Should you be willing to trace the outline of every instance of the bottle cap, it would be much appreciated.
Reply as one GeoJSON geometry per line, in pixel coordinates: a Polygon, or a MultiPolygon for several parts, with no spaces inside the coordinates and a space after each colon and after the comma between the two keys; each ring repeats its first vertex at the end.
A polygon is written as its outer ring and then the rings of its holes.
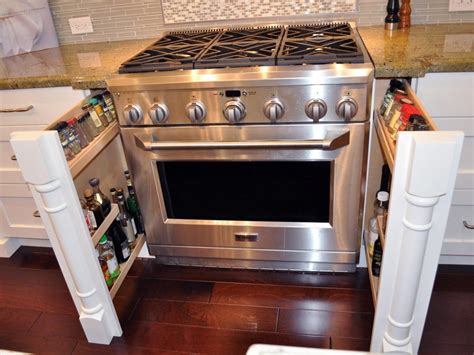
{"type": "Polygon", "coordinates": [[[62,130],[68,126],[68,124],[64,121],[62,121],[56,124],[55,128],[58,132],[62,130]]]}
{"type": "Polygon", "coordinates": [[[95,98],[91,98],[90,100],[89,98],[89,103],[92,105],[96,105],[98,102],[99,101],[95,98]]]}
{"type": "Polygon", "coordinates": [[[385,202],[389,200],[389,193],[385,191],[379,191],[377,194],[377,199],[382,202],[385,202]]]}
{"type": "Polygon", "coordinates": [[[124,191],[122,188],[118,188],[117,190],[117,194],[120,195],[124,196],[123,195],[124,191]]]}
{"type": "Polygon", "coordinates": [[[103,234],[99,241],[99,244],[105,244],[107,241],[107,235],[105,234],[103,234]]]}
{"type": "Polygon", "coordinates": [[[83,195],[84,193],[84,197],[87,198],[92,197],[93,195],[93,191],[90,189],[85,189],[83,195]]]}
{"type": "Polygon", "coordinates": [[[98,178],[92,178],[89,180],[89,184],[93,187],[94,187],[98,186],[100,182],[98,178]]]}
{"type": "Polygon", "coordinates": [[[67,122],[68,125],[70,126],[74,125],[77,121],[77,119],[73,117],[74,118],[69,119],[67,122]]]}
{"type": "Polygon", "coordinates": [[[124,173],[125,175],[129,175],[129,170],[125,170],[124,173]]]}
{"type": "Polygon", "coordinates": [[[110,190],[109,190],[111,194],[115,194],[116,192],[116,188],[110,188],[110,190]]]}

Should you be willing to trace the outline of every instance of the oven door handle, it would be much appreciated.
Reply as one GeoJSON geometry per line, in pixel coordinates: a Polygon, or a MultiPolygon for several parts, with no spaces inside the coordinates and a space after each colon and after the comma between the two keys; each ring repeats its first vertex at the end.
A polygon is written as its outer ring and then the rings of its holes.
{"type": "Polygon", "coordinates": [[[207,141],[167,141],[163,142],[151,141],[151,134],[135,134],[135,142],[138,147],[146,151],[163,150],[219,149],[247,149],[260,148],[267,149],[271,148],[280,149],[316,149],[330,151],[338,149],[348,145],[350,140],[350,130],[328,130],[324,139],[280,140],[267,140],[232,142],[234,141],[217,141],[213,142],[207,141]]]}

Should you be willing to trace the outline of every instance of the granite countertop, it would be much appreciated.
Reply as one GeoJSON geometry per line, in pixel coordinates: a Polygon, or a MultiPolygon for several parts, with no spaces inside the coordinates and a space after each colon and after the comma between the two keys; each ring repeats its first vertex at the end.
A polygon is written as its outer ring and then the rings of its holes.
{"type": "Polygon", "coordinates": [[[389,77],[421,77],[430,72],[467,72],[474,71],[473,43],[474,39],[474,23],[469,24],[449,24],[427,25],[415,25],[407,29],[392,31],[385,31],[383,26],[359,27],[358,29],[375,66],[375,74],[376,78],[389,77]]]}
{"type": "MultiPolygon", "coordinates": [[[[375,65],[375,77],[422,77],[428,72],[455,72],[474,71],[473,43],[474,35],[474,24],[442,24],[440,25],[417,25],[405,30],[385,31],[382,26],[361,27],[358,29],[363,40],[375,65]]],[[[105,78],[118,72],[120,64],[154,42],[156,39],[147,39],[73,45],[64,45],[56,48],[0,59],[0,89],[30,88],[39,87],[70,86],[77,89],[106,88],[105,78]]]]}
{"type": "Polygon", "coordinates": [[[0,59],[0,89],[10,89],[44,87],[69,86],[77,89],[106,88],[105,79],[112,74],[117,73],[120,64],[130,58],[149,45],[157,39],[147,39],[145,40],[134,40],[72,45],[65,45],[55,48],[0,59]]]}

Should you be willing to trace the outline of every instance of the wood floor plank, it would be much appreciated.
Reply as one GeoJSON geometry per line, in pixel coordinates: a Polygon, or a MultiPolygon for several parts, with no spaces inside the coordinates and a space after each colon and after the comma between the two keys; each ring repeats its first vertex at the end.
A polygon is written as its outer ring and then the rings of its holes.
{"type": "Polygon", "coordinates": [[[474,294],[461,292],[433,292],[430,303],[423,333],[422,340],[428,343],[442,343],[453,344],[474,345],[474,294]]]}
{"type": "Polygon", "coordinates": [[[26,332],[10,333],[5,333],[0,330],[0,349],[31,353],[48,354],[71,354],[77,343],[76,339],[69,338],[38,336],[26,332]]]}
{"type": "Polygon", "coordinates": [[[55,313],[43,312],[35,324],[30,330],[29,333],[37,336],[45,336],[61,338],[72,338],[78,340],[86,340],[78,315],[63,314],[55,313]]]}
{"type": "Polygon", "coordinates": [[[358,269],[357,273],[345,274],[334,274],[328,273],[283,271],[235,269],[226,269],[161,265],[151,260],[142,259],[133,272],[138,276],[163,279],[173,279],[218,282],[247,283],[258,284],[290,285],[299,286],[326,287],[335,288],[370,289],[370,285],[366,268],[358,269]]]}
{"type": "Polygon", "coordinates": [[[278,324],[278,332],[289,333],[346,337],[370,339],[373,319],[373,314],[367,313],[331,312],[307,310],[280,309],[278,324]]]}
{"type": "Polygon", "coordinates": [[[472,345],[449,344],[441,343],[422,343],[419,350],[418,355],[470,355],[474,354],[474,346],[472,345]]]}
{"type": "Polygon", "coordinates": [[[290,287],[270,285],[261,285],[220,283],[216,283],[212,292],[211,303],[224,304],[236,304],[301,309],[332,311],[361,312],[373,312],[370,290],[365,290],[333,289],[325,288],[290,287]]]}
{"type": "Polygon", "coordinates": [[[59,265],[52,249],[53,248],[28,247],[22,246],[10,257],[10,261],[11,265],[22,268],[37,269],[59,270],[59,265]]]}
{"type": "Polygon", "coordinates": [[[212,293],[213,285],[214,284],[207,282],[172,280],[163,280],[144,278],[127,277],[124,282],[117,295],[128,297],[152,298],[174,300],[204,302],[208,302],[212,293]]]}
{"type": "Polygon", "coordinates": [[[10,308],[30,309],[32,310],[50,312],[54,313],[77,314],[75,307],[70,295],[67,291],[45,288],[35,288],[19,285],[3,285],[0,288],[0,304],[4,305],[10,308]]]}
{"type": "Polygon", "coordinates": [[[61,290],[68,292],[67,286],[60,270],[56,270],[30,269],[14,267],[0,267],[0,285],[18,285],[21,279],[21,286],[26,286],[34,288],[45,288],[61,290]]]}
{"type": "Polygon", "coordinates": [[[331,336],[331,349],[343,350],[364,351],[369,351],[370,347],[370,339],[345,338],[337,336],[331,336]]]}
{"type": "Polygon", "coordinates": [[[258,343],[300,346],[304,347],[329,348],[330,344],[329,337],[306,336],[300,335],[234,330],[229,330],[189,326],[165,324],[152,322],[135,322],[131,321],[125,330],[123,338],[118,340],[127,345],[138,346],[168,350],[188,352],[195,352],[207,354],[224,354],[228,355],[235,354],[244,354],[250,345],[258,343]]]}
{"type": "Polygon", "coordinates": [[[77,345],[72,354],[79,355],[101,355],[105,354],[132,355],[178,355],[191,354],[188,352],[183,352],[169,351],[161,349],[154,349],[135,346],[130,346],[122,344],[116,345],[112,344],[110,345],[106,345],[90,344],[86,342],[80,341],[77,345]]]}
{"type": "Polygon", "coordinates": [[[26,309],[20,309],[0,307],[0,329],[4,331],[15,332],[22,331],[26,331],[32,327],[35,322],[40,316],[42,312],[26,309]]]}
{"type": "Polygon", "coordinates": [[[139,321],[151,321],[163,323],[167,323],[191,325],[216,328],[233,329],[260,331],[275,331],[277,322],[278,309],[274,308],[242,306],[223,305],[189,302],[158,300],[156,299],[144,299],[139,302],[132,319],[139,321]]]}

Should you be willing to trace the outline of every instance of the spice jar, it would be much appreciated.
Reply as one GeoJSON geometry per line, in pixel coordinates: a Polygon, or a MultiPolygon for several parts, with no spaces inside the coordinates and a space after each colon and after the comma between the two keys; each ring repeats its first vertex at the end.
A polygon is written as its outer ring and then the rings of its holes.
{"type": "Polygon", "coordinates": [[[64,123],[66,122],[59,122],[54,128],[58,133],[59,137],[65,156],[68,161],[74,158],[75,155],[72,150],[69,146],[69,143],[64,130],[64,123]]]}
{"type": "Polygon", "coordinates": [[[98,133],[101,133],[105,128],[103,124],[93,106],[89,103],[87,103],[82,107],[83,111],[88,112],[88,113],[94,124],[98,133]]]}
{"type": "Polygon", "coordinates": [[[383,117],[386,123],[390,122],[391,118],[393,114],[393,105],[400,102],[401,99],[406,97],[407,96],[406,92],[400,89],[396,89],[394,93],[394,95],[392,99],[388,104],[383,117]]]}
{"type": "Polygon", "coordinates": [[[85,134],[81,128],[78,124],[76,118],[71,118],[71,119],[67,121],[68,126],[70,131],[77,139],[81,148],[82,149],[88,146],[89,142],[85,134]]]}
{"type": "MultiPolygon", "coordinates": [[[[91,128],[88,123],[86,119],[86,115],[84,114],[82,114],[78,119],[77,121],[79,126],[85,135],[88,141],[88,142],[92,142],[92,141],[94,138],[94,133],[90,130],[91,128]]],[[[94,128],[95,130],[95,125],[94,128]]]]}
{"type": "Polygon", "coordinates": [[[78,139],[74,133],[71,129],[69,129],[68,123],[64,121],[60,123],[61,125],[62,130],[68,142],[68,145],[71,149],[76,156],[81,150],[81,147],[79,143],[78,139]]]}
{"type": "Polygon", "coordinates": [[[107,105],[103,96],[104,95],[101,95],[96,96],[96,97],[99,102],[99,103],[101,106],[108,123],[111,123],[113,120],[114,122],[114,117],[112,113],[109,109],[107,105]]]}
{"type": "Polygon", "coordinates": [[[106,127],[110,124],[109,123],[105,115],[102,107],[99,102],[96,98],[91,98],[90,100],[89,98],[89,103],[92,105],[96,112],[98,116],[104,127],[106,127]]]}
{"type": "Polygon", "coordinates": [[[109,111],[112,113],[114,120],[118,119],[117,118],[116,112],[115,109],[113,102],[113,100],[110,93],[107,92],[102,95],[107,106],[109,111]]]}

